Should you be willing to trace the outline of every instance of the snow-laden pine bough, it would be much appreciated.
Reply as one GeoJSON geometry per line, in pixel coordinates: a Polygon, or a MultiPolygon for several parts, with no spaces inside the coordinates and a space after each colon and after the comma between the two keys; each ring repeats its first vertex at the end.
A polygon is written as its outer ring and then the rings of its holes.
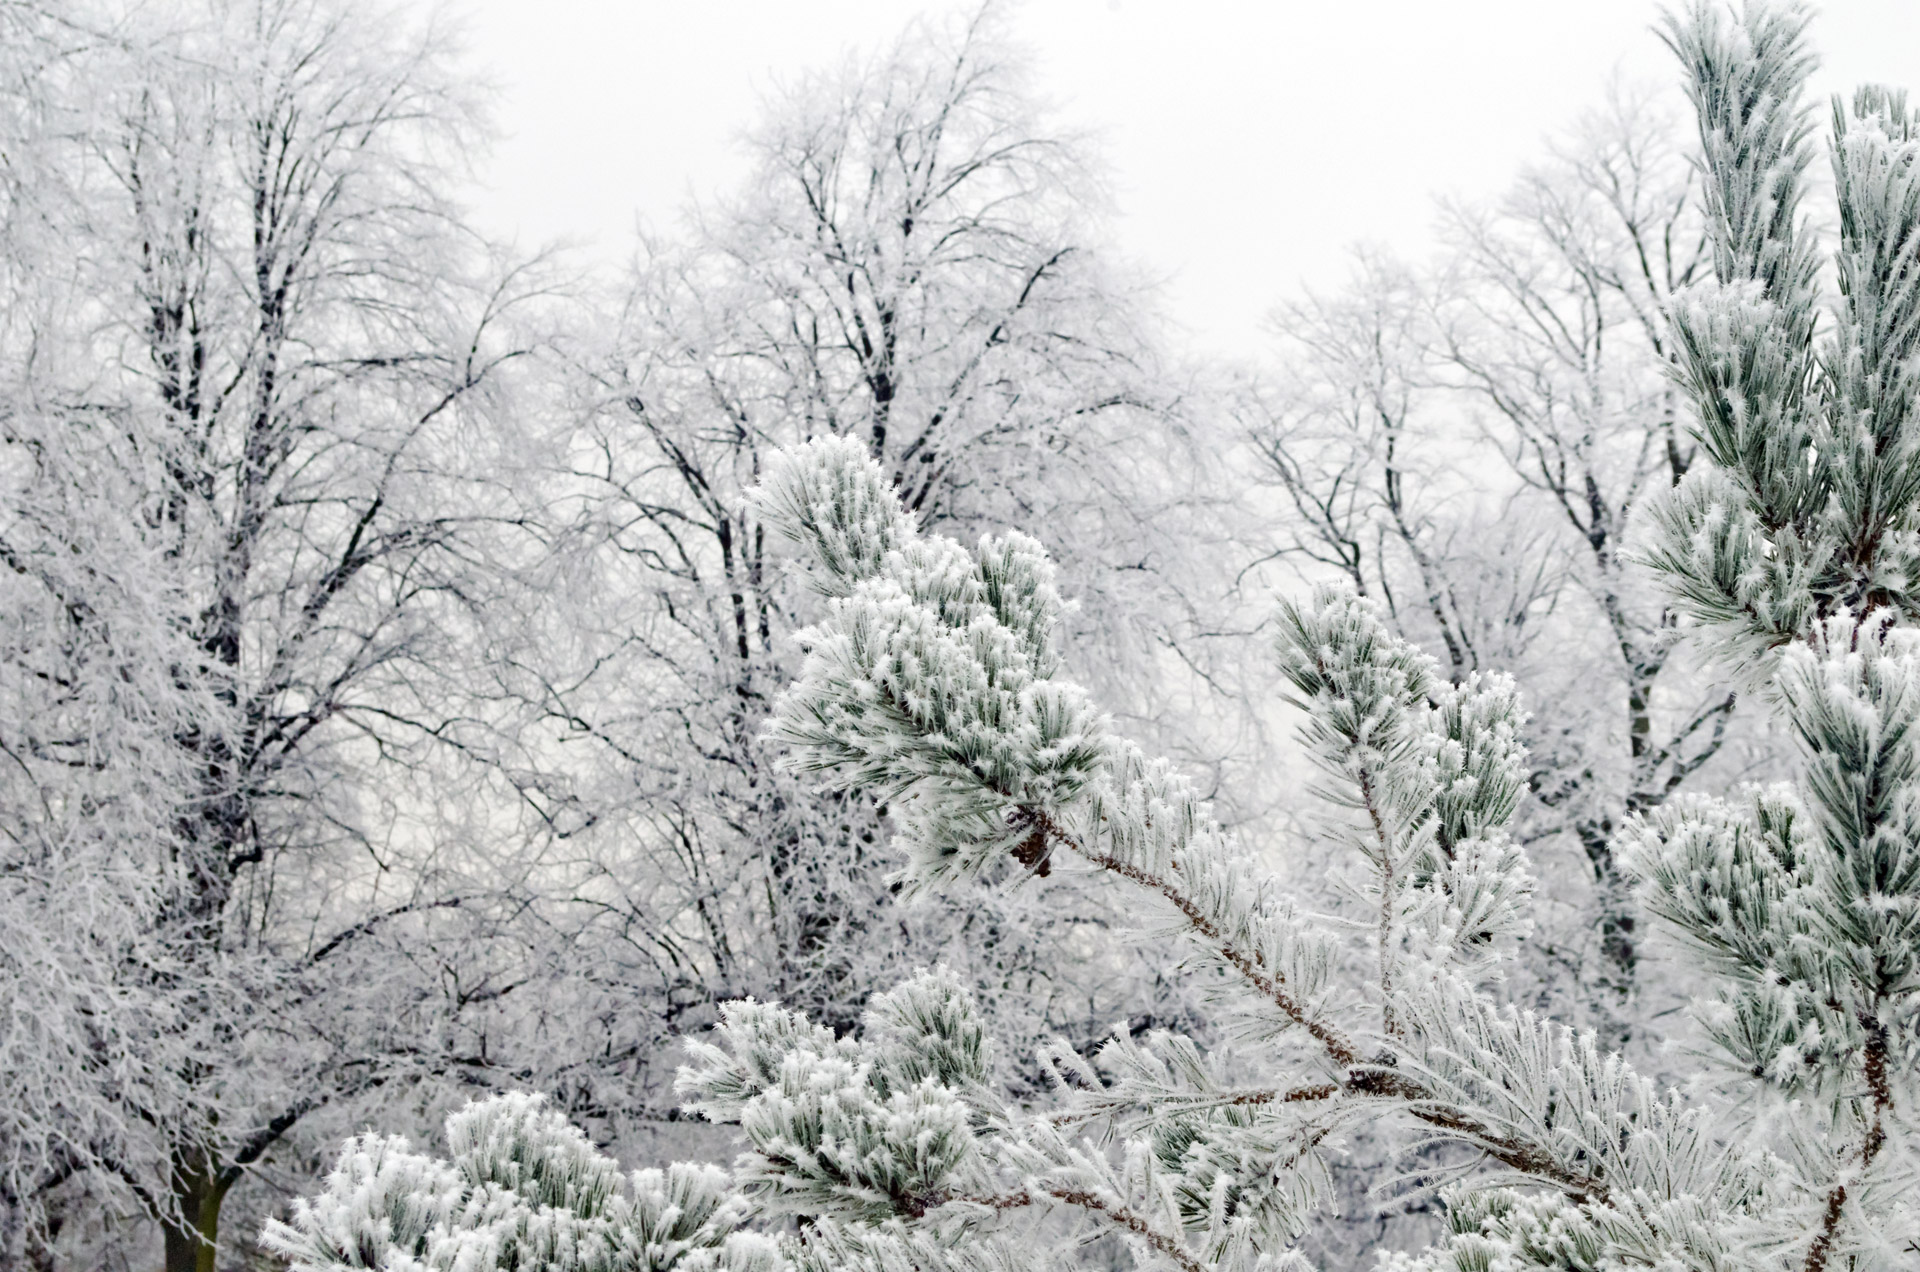
{"type": "Polygon", "coordinates": [[[1811,159],[1804,10],[1754,5],[1735,22],[1702,5],[1668,28],[1698,108],[1718,275],[1676,306],[1676,376],[1697,407],[1703,462],[1651,518],[1645,560],[1670,586],[1675,612],[1783,715],[1806,759],[1802,783],[1676,802],[1622,835],[1646,905],[1717,980],[1695,1010],[1710,1055],[1686,1092],[1663,1092],[1585,1036],[1499,1001],[1499,965],[1528,927],[1529,865],[1508,828],[1525,786],[1518,697],[1498,675],[1449,683],[1364,600],[1326,590],[1281,612],[1278,657],[1301,705],[1327,830],[1349,849],[1357,913],[1324,917],[1297,910],[1173,767],[1126,742],[1063,671],[1052,633],[1062,605],[1040,545],[1015,533],[964,546],[920,531],[860,444],[822,439],[770,468],[761,497],[827,601],[773,727],[798,767],[885,803],[898,833],[907,891],[959,887],[1012,858],[1034,876],[1088,871],[1139,897],[1142,940],[1178,940],[1216,1007],[1209,1047],[1171,1033],[1117,1034],[1092,1058],[1057,1045],[1042,1057],[1057,1089],[1044,1107],[1015,1106],[996,1089],[990,1039],[963,986],[934,970],[874,999],[859,1036],[842,1038],[774,1004],[734,1003],[679,1077],[692,1111],[738,1127],[747,1147],[732,1172],[685,1165],[623,1177],[555,1112],[523,1096],[478,1103],[449,1122],[452,1158],[441,1162],[379,1136],[353,1140],[323,1192],[268,1229],[267,1244],[302,1269],[1034,1269],[1064,1264],[1088,1237],[1112,1233],[1150,1267],[1280,1269],[1326,1193],[1324,1154],[1360,1119],[1398,1118],[1423,1133],[1429,1183],[1444,1183],[1450,1235],[1399,1270],[1920,1267],[1920,1197],[1912,1112],[1920,1048],[1920,435],[1914,416],[1920,311],[1920,119],[1898,94],[1868,89],[1834,110],[1839,305],[1820,334],[1815,243],[1799,208],[1811,159]]]}

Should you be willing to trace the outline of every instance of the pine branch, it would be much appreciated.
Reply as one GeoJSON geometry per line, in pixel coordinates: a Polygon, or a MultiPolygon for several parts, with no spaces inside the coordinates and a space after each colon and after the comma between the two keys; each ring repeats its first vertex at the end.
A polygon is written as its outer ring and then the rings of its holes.
{"type": "Polygon", "coordinates": [[[1279,1009],[1283,1016],[1320,1042],[1332,1063],[1343,1068],[1358,1063],[1359,1054],[1354,1045],[1337,1027],[1315,1016],[1288,988],[1284,974],[1269,966],[1260,950],[1238,948],[1222,928],[1221,924],[1171,878],[1154,874],[1111,853],[1085,847],[1079,839],[1062,830],[1044,810],[1027,810],[1026,815],[1051,844],[1061,845],[1091,864],[1162,897],[1178,911],[1191,931],[1243,979],[1254,992],[1279,1009]]]}

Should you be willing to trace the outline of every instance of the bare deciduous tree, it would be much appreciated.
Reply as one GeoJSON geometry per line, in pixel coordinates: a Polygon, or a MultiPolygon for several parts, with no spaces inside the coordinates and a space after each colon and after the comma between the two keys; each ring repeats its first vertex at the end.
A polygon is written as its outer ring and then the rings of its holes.
{"type": "Polygon", "coordinates": [[[485,785],[497,738],[461,705],[460,669],[517,507],[486,400],[525,344],[508,334],[510,312],[537,288],[468,233],[448,195],[476,122],[440,28],[314,0],[250,0],[163,14],[114,6],[65,14],[48,32],[79,50],[28,121],[43,165],[11,209],[8,272],[18,290],[6,387],[6,474],[18,497],[0,530],[24,614],[44,616],[13,643],[16,682],[42,704],[7,743],[29,755],[47,811],[8,879],[82,868],[72,842],[108,842],[133,895],[122,922],[51,937],[91,960],[75,1004],[106,1000],[142,1012],[143,1029],[95,1015],[26,1079],[93,1088],[68,1111],[79,1121],[14,1158],[13,1199],[32,1208],[66,1186],[129,1202],[163,1228],[169,1272],[212,1268],[223,1199],[303,1119],[335,1098],[461,1063],[455,1018],[490,970],[456,934],[483,929],[506,874],[463,850],[486,816],[448,817],[445,780],[485,785]],[[136,799],[142,834],[114,843],[101,815],[136,799]],[[102,704],[87,694],[109,668],[114,694],[102,704]],[[132,733],[99,710],[143,720],[132,733]]]}
{"type": "MultiPolygon", "coordinates": [[[[1345,575],[1363,594],[1379,597],[1402,630],[1441,649],[1454,681],[1489,665],[1515,668],[1534,702],[1531,838],[1567,833],[1578,845],[1591,876],[1598,939],[1593,958],[1575,957],[1588,1007],[1616,1045],[1632,1036],[1639,919],[1609,845],[1626,818],[1657,808],[1724,749],[1735,698],[1701,679],[1676,650],[1675,618],[1626,547],[1639,505],[1684,476],[1693,453],[1672,381],[1665,318],[1668,297],[1697,277],[1708,260],[1694,177],[1676,143],[1677,128],[1652,101],[1617,92],[1500,203],[1444,208],[1442,258],[1426,275],[1366,253],[1347,291],[1289,305],[1276,318],[1287,349],[1282,374],[1243,393],[1238,414],[1287,510],[1274,556],[1345,575]]],[[[1552,943],[1577,948],[1577,933],[1552,943]]]]}

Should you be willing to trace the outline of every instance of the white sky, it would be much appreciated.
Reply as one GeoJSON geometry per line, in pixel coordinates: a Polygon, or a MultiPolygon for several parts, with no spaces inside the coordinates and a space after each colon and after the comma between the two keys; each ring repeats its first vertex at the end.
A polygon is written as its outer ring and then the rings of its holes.
{"type": "MultiPolygon", "coordinates": [[[[1261,348],[1260,318],[1299,283],[1330,285],[1344,273],[1346,245],[1366,239],[1416,254],[1426,245],[1432,194],[1494,195],[1558,128],[1601,99],[1610,76],[1671,80],[1670,59],[1651,32],[1653,0],[1030,0],[1013,10],[1013,29],[1037,56],[1037,81],[1067,126],[1096,132],[1113,179],[1118,247],[1166,284],[1166,307],[1201,348],[1235,355],[1261,348]]],[[[472,58],[500,82],[500,142],[482,215],[529,245],[565,236],[616,259],[626,256],[636,217],[669,230],[688,196],[726,189],[743,170],[733,139],[756,115],[758,90],[797,71],[890,42],[914,12],[957,7],[938,0],[462,0],[472,58]]],[[[1815,27],[1823,93],[1871,79],[1920,89],[1920,0],[1828,0],[1815,27]]]]}

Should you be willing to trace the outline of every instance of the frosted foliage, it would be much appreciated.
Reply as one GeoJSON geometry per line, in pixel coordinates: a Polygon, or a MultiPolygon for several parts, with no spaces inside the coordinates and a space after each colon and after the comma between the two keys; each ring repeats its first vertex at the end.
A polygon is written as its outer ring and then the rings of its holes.
{"type": "Polygon", "coordinates": [[[788,709],[772,723],[770,735],[793,750],[802,768],[828,775],[840,786],[872,788],[895,805],[913,861],[908,880],[921,883],[975,874],[999,853],[992,839],[981,843],[983,826],[1020,838],[1032,832],[1007,820],[1019,807],[1078,792],[1095,769],[1106,729],[1079,687],[1050,679],[1059,662],[1050,634],[1061,605],[1043,551],[1019,534],[985,540],[974,554],[947,539],[915,536],[880,468],[856,443],[821,441],[771,465],[760,499],[769,512],[797,514],[775,525],[808,554],[818,586],[830,596],[828,622],[803,630],[796,638],[809,655],[788,709]]]}
{"type": "Polygon", "coordinates": [[[1874,87],[1833,103],[1830,150],[1838,212],[1836,309],[1820,315],[1819,243],[1803,211],[1814,129],[1800,98],[1810,69],[1804,8],[1758,6],[1735,21],[1701,7],[1668,37],[1687,68],[1700,125],[1714,233],[1715,279],[1690,291],[1675,308],[1680,383],[1696,410],[1705,463],[1655,511],[1646,552],[1679,603],[1729,662],[1766,683],[1801,751],[1806,775],[1799,789],[1750,790],[1729,801],[1690,799],[1630,829],[1626,838],[1649,904],[1721,978],[1722,990],[1696,1007],[1702,1031],[1727,1069],[1762,1089],[1754,1136],[1774,1154],[1763,1228],[1813,1270],[1829,1265],[1880,1266],[1914,1249],[1916,1204],[1910,1119],[1920,985],[1914,974],[1920,880],[1915,802],[1915,559],[1920,480],[1911,384],[1920,206],[1913,119],[1903,95],[1874,87]]]}
{"type": "Polygon", "coordinates": [[[760,491],[760,502],[769,518],[822,562],[813,582],[829,595],[839,595],[847,581],[868,577],[880,569],[884,555],[912,537],[915,528],[912,519],[888,490],[876,489],[861,470],[861,461],[868,457],[867,448],[854,438],[828,438],[816,444],[842,461],[835,465],[797,465],[784,454],[774,457],[760,491]]]}
{"type": "Polygon", "coordinates": [[[263,1243],[299,1272],[375,1269],[386,1272],[624,1272],[774,1272],[781,1264],[771,1241],[736,1230],[747,1214],[725,1170],[686,1162],[625,1175],[558,1112],[536,1097],[509,1093],[469,1105],[447,1121],[449,1160],[417,1155],[403,1138],[366,1135],[348,1141],[321,1195],[296,1203],[289,1223],[270,1223],[263,1243]]]}
{"type": "MultiPolygon", "coordinates": [[[[174,828],[190,806],[195,760],[177,739],[230,722],[210,683],[180,672],[203,666],[202,653],[175,623],[184,577],[126,510],[139,502],[124,466],[132,447],[110,429],[40,416],[10,421],[6,440],[38,461],[0,465],[0,705],[0,968],[0,1261],[4,1261],[22,1216],[8,1211],[41,1188],[50,1161],[90,1167],[137,1153],[141,1109],[180,1108],[186,1095],[177,1064],[193,1045],[183,1035],[183,1004],[163,987],[184,969],[156,926],[184,883],[174,828]],[[129,963],[148,975],[126,976],[129,963]]],[[[224,986],[195,982],[204,1004],[225,1008],[234,1000],[224,986]]]]}
{"type": "Polygon", "coordinates": [[[1381,1272],[1518,1272],[1522,1269],[1546,1267],[1571,1272],[1600,1272],[1620,1266],[1607,1256],[1605,1240],[1588,1216],[1558,1197],[1497,1190],[1479,1193],[1456,1193],[1448,1196],[1447,1215],[1450,1232],[1445,1246],[1416,1257],[1392,1254],[1382,1259],[1381,1272]]]}
{"type": "Polygon", "coordinates": [[[744,1188],[771,1209],[806,1214],[840,1211],[863,1220],[882,1223],[900,1209],[925,1211],[954,1193],[957,1179],[979,1176],[983,1162],[974,1127],[982,1101],[990,1101],[985,1033],[968,993],[951,975],[943,971],[921,975],[871,1003],[861,1040],[836,1040],[779,1008],[746,1002],[728,1006],[714,1042],[690,1045],[691,1065],[680,1072],[679,1089],[693,1098],[692,1108],[715,1120],[739,1123],[752,1149],[739,1164],[744,1188]]]}
{"type": "Polygon", "coordinates": [[[1871,87],[1833,105],[1831,153],[1839,232],[1834,258],[1839,297],[1828,322],[1820,315],[1819,244],[1803,208],[1814,157],[1812,118],[1800,100],[1814,61],[1806,45],[1807,10],[1792,5],[1752,7],[1738,23],[1704,6],[1667,37],[1688,71],[1705,154],[1706,192],[1714,230],[1715,278],[1677,296],[1673,314],[1680,384],[1696,409],[1700,443],[1708,459],[1655,508],[1647,553],[1683,609],[1712,634],[1725,657],[1749,668],[1789,640],[1810,638],[1825,617],[1885,607],[1907,620],[1920,613],[1920,521],[1920,453],[1915,444],[1912,356],[1920,339],[1912,265],[1920,222],[1920,149],[1904,94],[1871,87]]]}
{"type": "MultiPolygon", "coordinates": [[[[1308,717],[1301,737],[1332,782],[1319,791],[1331,804],[1351,808],[1365,819],[1351,839],[1359,854],[1369,856],[1384,925],[1420,942],[1425,954],[1469,966],[1498,939],[1524,935],[1530,925],[1525,909],[1532,885],[1525,858],[1506,832],[1525,787],[1519,731],[1525,719],[1510,677],[1474,673],[1458,686],[1446,683],[1433,661],[1389,633],[1375,605],[1337,592],[1321,592],[1311,607],[1283,606],[1279,659],[1308,717]]],[[[1398,952],[1386,952],[1387,972],[1398,952]]]]}

